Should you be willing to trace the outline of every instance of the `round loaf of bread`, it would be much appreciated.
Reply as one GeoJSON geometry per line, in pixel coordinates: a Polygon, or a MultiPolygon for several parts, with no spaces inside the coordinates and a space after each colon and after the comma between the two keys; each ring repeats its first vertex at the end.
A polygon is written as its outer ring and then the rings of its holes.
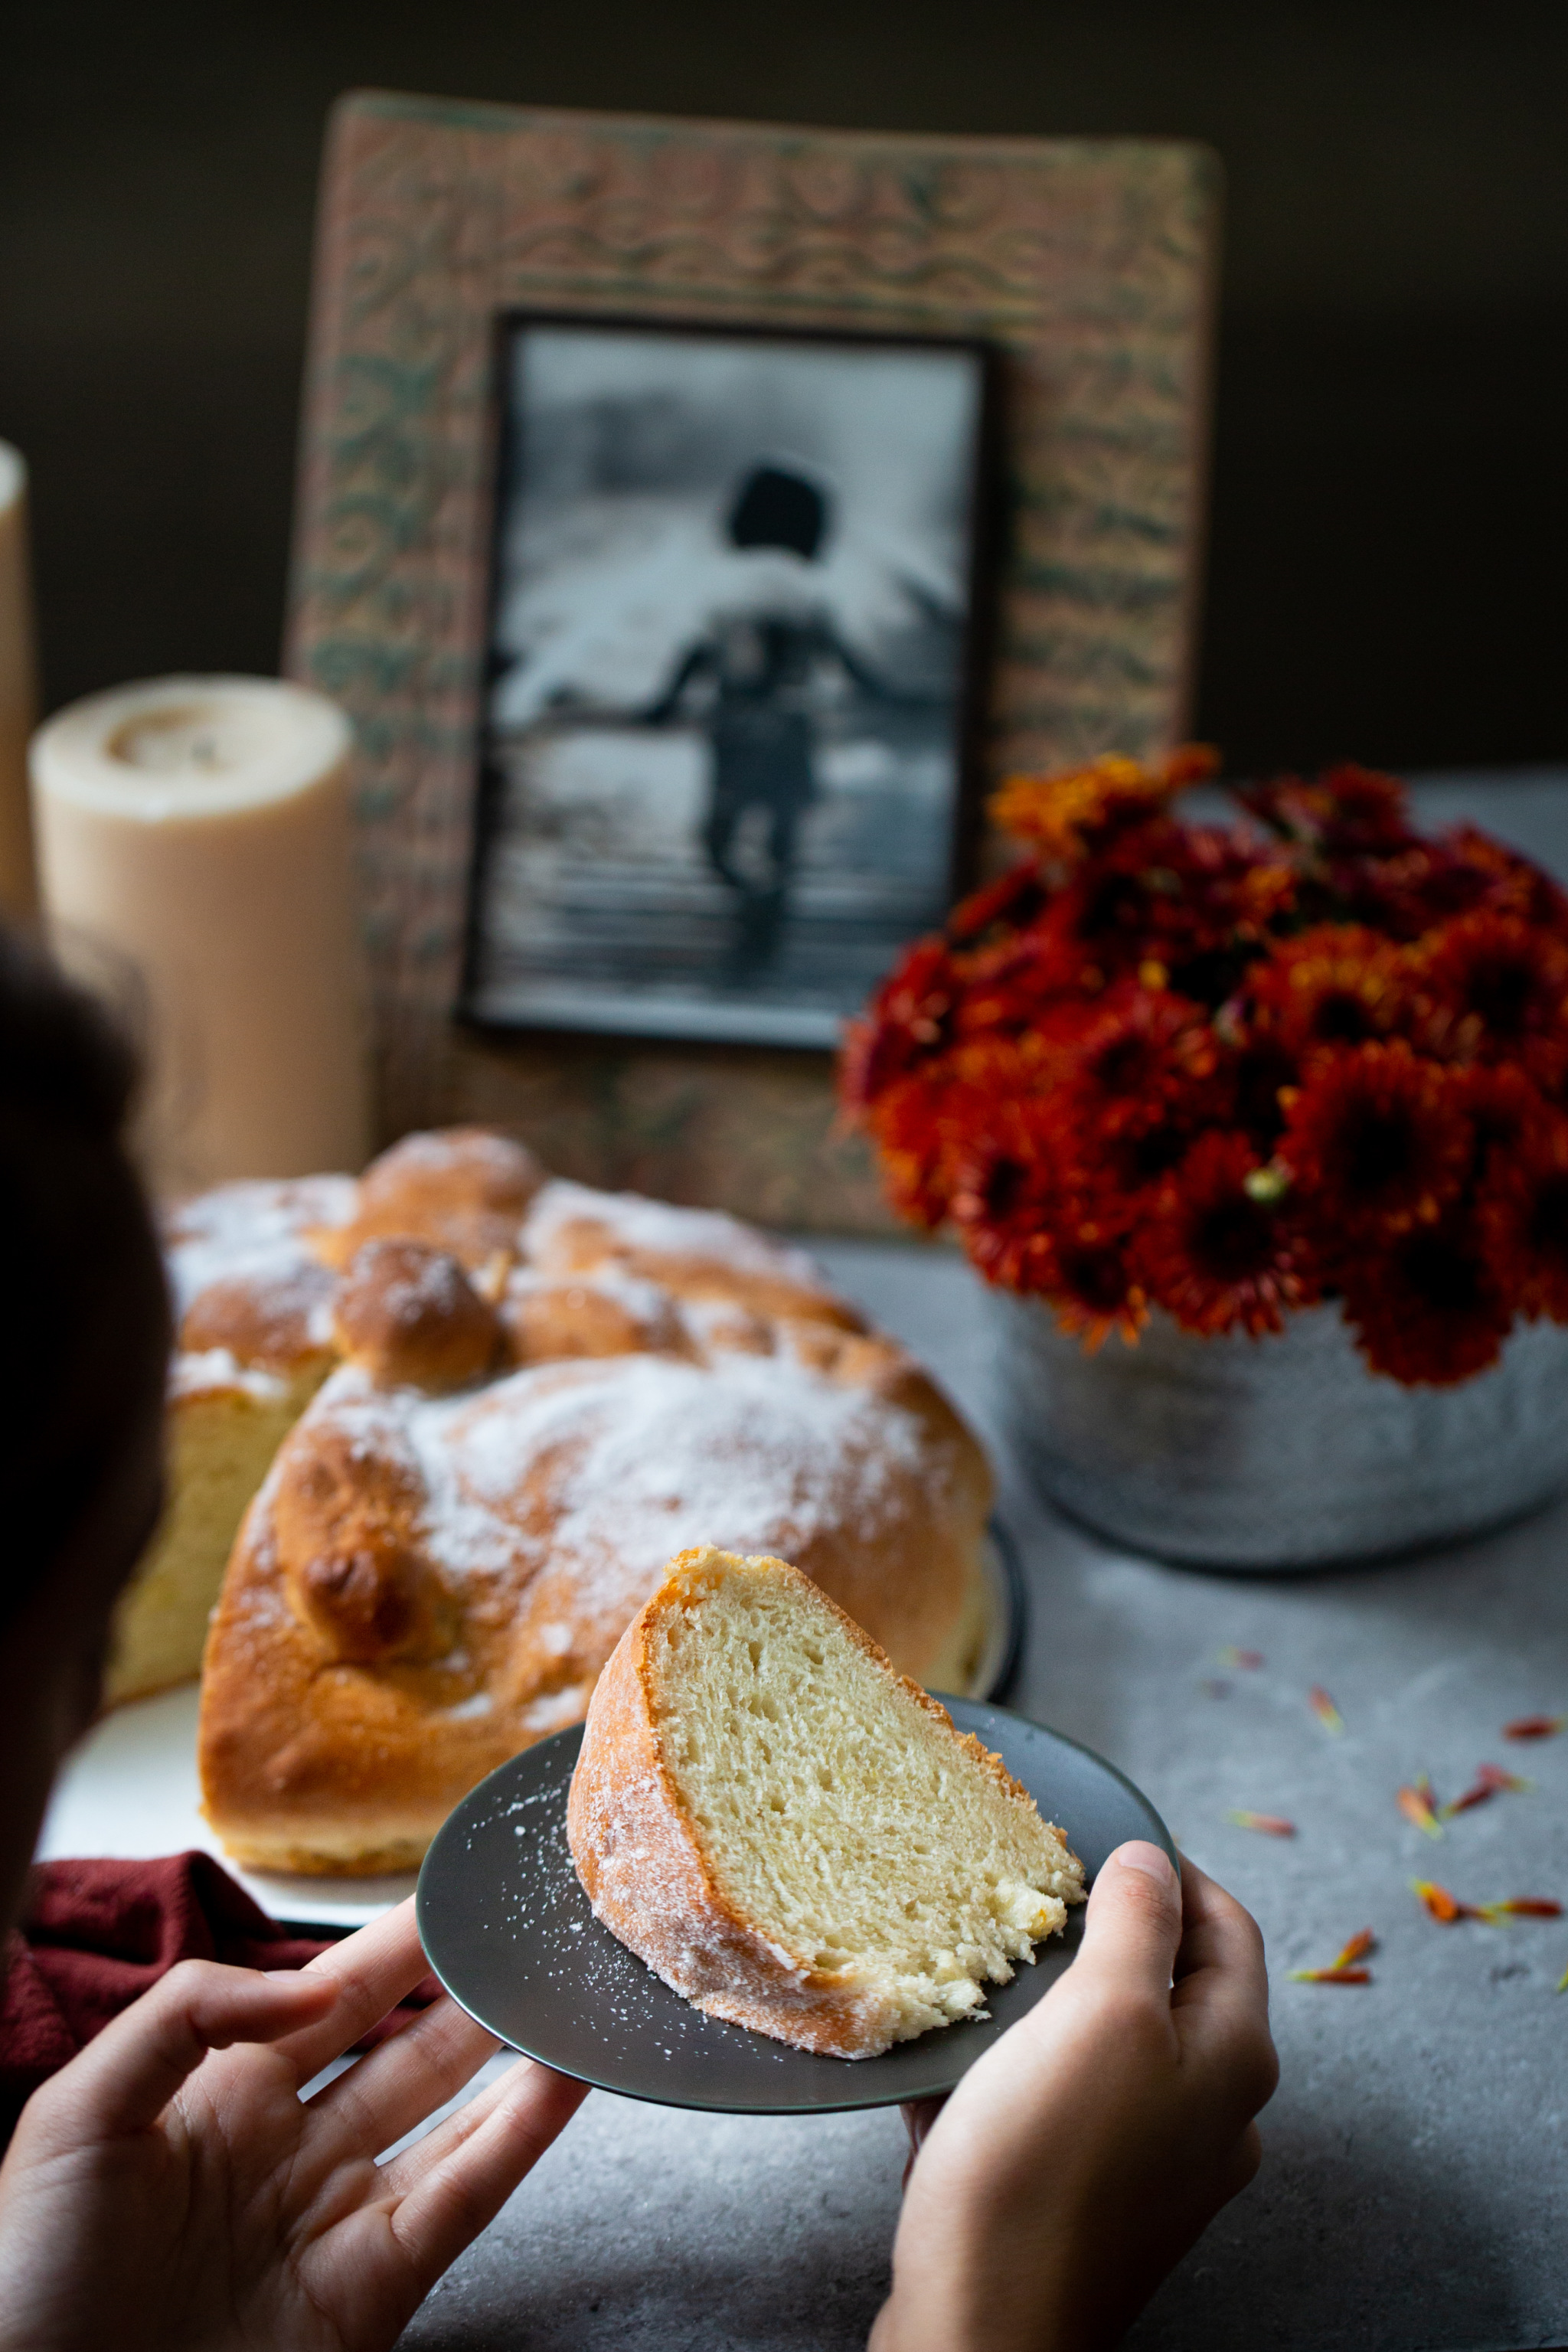
{"type": "Polygon", "coordinates": [[[788,1554],[912,1673],[927,1674],[973,1606],[990,1479],[977,1443],[917,1364],[827,1291],[811,1263],[728,1220],[551,1183],[534,1200],[491,1312],[451,1256],[380,1241],[360,1247],[339,1312],[339,1342],[353,1349],[287,1439],[237,1541],[206,1649],[199,1745],[205,1809],[230,1853],[250,1868],[364,1874],[412,1865],[458,1798],[510,1754],[583,1717],[600,1670],[677,1548],[697,1544],[788,1554]],[[496,1374],[450,1393],[453,1366],[475,1367],[499,1328],[503,1353],[496,1374]],[[443,1298],[454,1320],[449,1347],[439,1329],[443,1298]]]}

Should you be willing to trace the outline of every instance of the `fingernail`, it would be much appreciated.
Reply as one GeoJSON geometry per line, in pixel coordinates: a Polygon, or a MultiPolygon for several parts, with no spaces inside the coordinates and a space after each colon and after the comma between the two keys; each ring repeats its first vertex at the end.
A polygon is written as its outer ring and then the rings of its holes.
{"type": "Polygon", "coordinates": [[[1163,1849],[1149,1842],[1132,1841],[1117,1849],[1108,1860],[1121,1867],[1141,1872],[1168,1888],[1176,1875],[1169,1858],[1163,1849]]]}

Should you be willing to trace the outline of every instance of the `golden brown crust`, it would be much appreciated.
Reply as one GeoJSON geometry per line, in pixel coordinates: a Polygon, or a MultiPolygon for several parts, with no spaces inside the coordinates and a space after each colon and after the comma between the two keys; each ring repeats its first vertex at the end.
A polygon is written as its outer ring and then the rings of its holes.
{"type": "Polygon", "coordinates": [[[700,1565],[707,1555],[701,1549],[677,1556],[665,1583],[633,1621],[598,1680],[568,1797],[568,1843],[595,1916],[673,1989],[711,2015],[749,2029],[776,2032],[782,2016],[788,2019],[790,2040],[823,2054],[852,2056],[865,2035],[867,2004],[796,1955],[765,1938],[737,1915],[718,1886],[699,1833],[664,1759],[652,1693],[649,1650],[667,1612],[681,1607],[680,1574],[700,1565]]]}
{"type": "MultiPolygon", "coordinates": [[[[407,1139],[380,1160],[311,1244],[347,1265],[326,1335],[351,1357],[288,1438],[237,1538],[207,1643],[200,1743],[205,1800],[230,1852],[256,1867],[368,1872],[415,1859],[457,1797],[516,1749],[581,1717],[605,1661],[677,1543],[709,1535],[744,1549],[785,1551],[868,1632],[918,1673],[947,1643],[973,1593],[990,1486],[981,1449],[919,1367],[822,1288],[808,1262],[730,1221],[554,1183],[539,1195],[539,1171],[517,1146],[472,1129],[407,1139]],[[489,1372],[489,1386],[437,1393],[489,1372]]],[[[310,1259],[317,1346],[330,1274],[310,1259]]]]}
{"type": "Polygon", "coordinates": [[[477,1292],[458,1259],[448,1252],[413,1239],[385,1238],[363,1243],[347,1269],[335,1299],[334,1334],[344,1358],[363,1368],[377,1386],[414,1385],[434,1391],[462,1387],[486,1376],[500,1353],[504,1333],[495,1308],[477,1292]]]}
{"type": "MultiPolygon", "coordinates": [[[[813,1967],[809,1956],[785,1948],[742,1918],[728,1902],[663,1751],[649,1654],[668,1618],[687,1606],[707,1570],[730,1558],[700,1547],[672,1559],[664,1582],[634,1619],[598,1679],[569,1794],[567,1842],[595,1916],[672,1989],[710,2014],[819,2053],[854,2059],[879,2044],[876,2007],[864,1991],[813,1967]]],[[[746,1564],[796,1582],[834,1616],[842,1631],[924,1711],[942,1725],[1011,1796],[1033,1803],[998,1759],[970,1735],[957,1734],[946,1709],[893,1665],[884,1651],[837,1604],[788,1562],[753,1555],[746,1564]]]]}
{"type": "Polygon", "coordinates": [[[762,1318],[820,1323],[849,1333],[866,1330],[863,1316],[827,1288],[802,1254],[771,1245],[733,1220],[701,1212],[683,1213],[626,1196],[596,1195],[579,1186],[553,1185],[542,1195],[527,1237],[530,1256],[542,1271],[556,1276],[588,1275],[610,1269],[658,1286],[672,1297],[697,1305],[729,1305],[762,1318]]]}
{"type": "Polygon", "coordinates": [[[211,1281],[194,1298],[181,1320],[177,1342],[182,1351],[195,1354],[226,1349],[240,1367],[292,1374],[316,1365],[329,1367],[336,1352],[321,1328],[324,1317],[330,1315],[336,1287],[335,1276],[324,1265],[301,1264],[288,1279],[242,1275],[211,1281]]]}
{"type": "MultiPolygon", "coordinates": [[[[249,1867],[359,1874],[414,1866],[453,1803],[525,1741],[502,1712],[465,1715],[479,1683],[474,1674],[381,1657],[372,1664],[343,1654],[339,1623],[321,1629],[308,1604],[297,1606],[277,1555],[270,1480],[248,1512],[210,1630],[203,1676],[199,1759],[205,1810],[235,1858],[249,1867]]],[[[371,1514],[367,1550],[385,1529],[371,1514]]],[[[308,1569],[310,1553],[290,1556],[290,1567],[308,1569]]],[[[342,1525],[324,1513],[329,1535],[342,1525]]]]}
{"type": "Polygon", "coordinates": [[[407,1136],[370,1164],[361,1182],[357,1212],[352,1223],[322,1246],[333,1264],[346,1265],[364,1241],[385,1237],[419,1239],[449,1252],[471,1273],[486,1268],[495,1257],[515,1255],[521,1223],[544,1180],[544,1171],[528,1149],[491,1130],[477,1128],[455,1128],[407,1136]]]}
{"type": "Polygon", "coordinates": [[[608,1357],[637,1352],[687,1349],[682,1329],[668,1299],[654,1305],[632,1304],[610,1291],[584,1284],[566,1282],[512,1286],[503,1297],[499,1311],[517,1363],[608,1357]]]}
{"type": "Polygon", "coordinates": [[[787,1354],[699,1363],[640,1355],[542,1365],[446,1403],[409,1390],[378,1391],[351,1368],[339,1372],[289,1438],[236,1546],[207,1646],[202,1716],[202,1768],[210,1816],[237,1853],[268,1840],[299,1853],[321,1839],[336,1853],[351,1832],[366,1851],[385,1852],[428,1801],[434,1822],[482,1772],[534,1739],[582,1717],[599,1671],[663,1569],[671,1531],[748,1526],[793,1549],[816,1583],[915,1666],[940,1649],[973,1578],[985,1499],[983,1466],[909,1408],[887,1408],[797,1365],[787,1354]]]}

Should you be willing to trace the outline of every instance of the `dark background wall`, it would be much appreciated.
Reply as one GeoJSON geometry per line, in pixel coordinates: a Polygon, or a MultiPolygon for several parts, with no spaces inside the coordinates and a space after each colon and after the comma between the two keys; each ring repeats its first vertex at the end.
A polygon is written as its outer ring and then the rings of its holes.
{"type": "Polygon", "coordinates": [[[1244,769],[1348,754],[1403,767],[1568,756],[1562,553],[1568,541],[1563,396],[1568,379],[1568,9],[1560,5],[1226,5],[1226,0],[594,0],[547,8],[446,0],[148,0],[139,8],[36,0],[8,12],[0,79],[0,430],[31,457],[47,691],[51,703],[121,678],[179,667],[265,670],[277,665],[316,163],[324,110],[340,89],[367,84],[507,100],[978,132],[1177,134],[1206,139],[1225,158],[1230,190],[1200,727],[1244,769]]]}

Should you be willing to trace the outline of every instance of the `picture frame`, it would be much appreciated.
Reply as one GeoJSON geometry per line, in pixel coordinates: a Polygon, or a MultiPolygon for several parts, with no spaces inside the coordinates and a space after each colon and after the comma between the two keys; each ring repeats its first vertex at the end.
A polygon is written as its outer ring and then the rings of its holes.
{"type": "Polygon", "coordinates": [[[827,1049],[538,1029],[509,1034],[458,1019],[473,867],[479,721],[486,680],[498,428],[491,391],[496,320],[516,310],[884,337],[970,339],[995,353],[1002,533],[995,566],[994,650],[977,732],[976,784],[1112,751],[1149,756],[1188,730],[1196,641],[1219,201],[1217,161],[1188,142],[948,138],[607,116],[360,91],[333,110],[323,165],[285,654],[288,673],[335,697],[355,720],[361,747],[360,869],[384,1134],[438,1120],[484,1119],[524,1133],[552,1166],[584,1181],[726,1206],[786,1225],[890,1231],[868,1154],[837,1122],[827,1049]]]}
{"type": "Polygon", "coordinates": [[[479,717],[474,851],[459,1013],[479,1030],[563,1030],[832,1049],[903,942],[936,924],[973,879],[995,537],[995,353],[978,340],[511,310],[496,320],[493,374],[495,465],[486,689],[479,717]]]}

